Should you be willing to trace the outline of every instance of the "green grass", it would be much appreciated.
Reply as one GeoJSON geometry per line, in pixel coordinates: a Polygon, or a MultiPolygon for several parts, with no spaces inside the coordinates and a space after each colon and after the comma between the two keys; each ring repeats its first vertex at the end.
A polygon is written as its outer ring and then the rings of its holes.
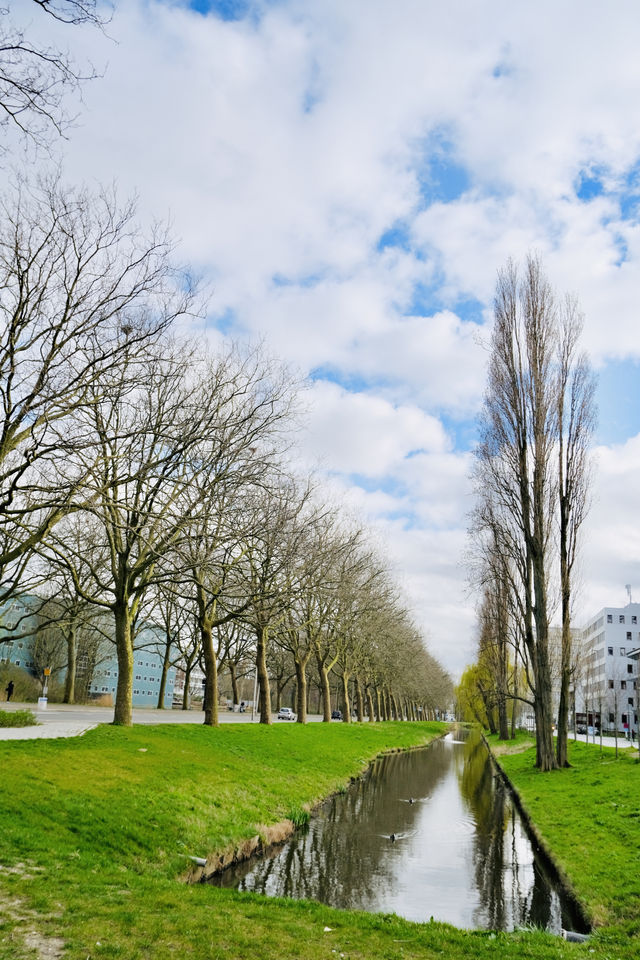
{"type": "Polygon", "coordinates": [[[514,739],[500,740],[498,734],[490,734],[486,731],[483,733],[490,747],[492,752],[495,756],[500,756],[506,754],[522,752],[535,745],[535,736],[524,730],[518,728],[514,739]]]}
{"type": "MultiPolygon", "coordinates": [[[[608,918],[615,926],[588,946],[572,945],[542,933],[495,934],[457,930],[439,923],[413,924],[391,916],[338,911],[305,901],[273,900],[202,885],[188,886],[178,881],[191,863],[188,858],[223,849],[292,814],[301,818],[313,802],[343,787],[377,752],[422,744],[443,730],[439,724],[388,723],[357,726],[312,724],[307,727],[226,725],[217,731],[196,726],[101,727],[78,739],[0,742],[0,769],[5,770],[0,816],[0,959],[13,960],[40,955],[28,946],[36,934],[53,946],[60,937],[69,958],[119,958],[129,960],[244,960],[249,957],[264,960],[406,960],[413,958],[553,960],[624,960],[633,955],[627,942],[622,953],[618,930],[631,931],[631,912],[608,918]]],[[[527,756],[504,758],[521,764],[514,773],[528,785],[527,756]]],[[[636,876],[635,851],[630,851],[626,871],[636,876]]],[[[590,786],[583,799],[590,812],[590,786]]],[[[637,768],[624,766],[635,777],[637,768]]]]}
{"type": "Polygon", "coordinates": [[[37,725],[38,722],[33,712],[28,709],[13,711],[8,711],[0,709],[0,727],[23,727],[37,725]]]}

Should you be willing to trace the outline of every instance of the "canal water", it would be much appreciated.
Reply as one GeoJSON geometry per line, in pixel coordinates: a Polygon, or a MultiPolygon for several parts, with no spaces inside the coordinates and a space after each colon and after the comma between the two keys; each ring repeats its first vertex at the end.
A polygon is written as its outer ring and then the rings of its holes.
{"type": "Polygon", "coordinates": [[[412,921],[442,920],[460,927],[507,930],[531,924],[558,933],[563,929],[584,930],[570,903],[547,872],[534,849],[505,784],[494,776],[487,749],[477,733],[458,743],[451,734],[424,749],[389,755],[375,761],[362,780],[353,783],[346,791],[323,804],[306,829],[298,831],[291,840],[262,857],[234,866],[211,881],[218,885],[270,895],[314,899],[335,907],[394,912],[412,921]]]}

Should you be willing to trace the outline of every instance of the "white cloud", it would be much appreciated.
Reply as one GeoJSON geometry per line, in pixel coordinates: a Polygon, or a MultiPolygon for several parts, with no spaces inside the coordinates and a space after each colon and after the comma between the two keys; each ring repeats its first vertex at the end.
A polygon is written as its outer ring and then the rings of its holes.
{"type": "MultiPolygon", "coordinates": [[[[304,371],[320,367],[353,389],[316,381],[304,454],[342,475],[361,473],[372,488],[352,495],[381,525],[434,645],[447,665],[461,664],[460,650],[471,643],[472,618],[459,561],[469,503],[466,456],[443,414],[472,418],[481,398],[485,357],[458,298],[476,297],[489,317],[496,271],[507,259],[537,248],[557,289],[577,292],[587,317],[585,341],[597,361],[640,355],[636,315],[640,294],[640,230],[636,215],[624,219],[616,195],[581,203],[574,193],[582,169],[601,173],[609,190],[625,190],[624,177],[640,157],[637,105],[640,83],[640,11],[635,0],[621,0],[612,11],[596,0],[515,4],[509,0],[431,4],[418,0],[369,0],[365,6],[352,0],[284,0],[276,5],[256,4],[257,15],[231,23],[198,14],[185,6],[133,0],[117,7],[109,31],[117,45],[95,31],[81,31],[83,50],[99,67],[108,60],[105,76],[85,87],[86,107],[65,151],[65,171],[72,180],[117,181],[124,193],[137,188],[145,215],[172,216],[182,255],[212,281],[212,315],[234,318],[233,333],[265,337],[269,349],[304,371]],[[404,239],[397,248],[379,249],[380,236],[395,226],[404,239]],[[446,181],[447,160],[460,172],[458,187],[446,181]],[[441,166],[429,164],[435,149],[441,166]]],[[[633,528],[638,454],[635,439],[626,446],[602,450],[598,500],[589,523],[584,576],[599,604],[610,601],[616,583],[632,581],[637,557],[633,528]]]]}
{"type": "Polygon", "coordinates": [[[308,452],[320,453],[326,470],[347,474],[358,474],[370,477],[379,477],[397,470],[409,455],[418,451],[441,452],[447,447],[447,438],[440,421],[414,406],[394,406],[383,398],[367,394],[350,392],[335,384],[320,380],[312,386],[310,411],[305,442],[308,452]]]}
{"type": "Polygon", "coordinates": [[[632,584],[636,600],[640,595],[640,538],[638,534],[638,518],[640,514],[640,433],[623,444],[598,448],[591,514],[585,524],[582,566],[584,583],[578,602],[578,620],[584,624],[602,606],[623,605],[627,602],[625,584],[632,584]]]}

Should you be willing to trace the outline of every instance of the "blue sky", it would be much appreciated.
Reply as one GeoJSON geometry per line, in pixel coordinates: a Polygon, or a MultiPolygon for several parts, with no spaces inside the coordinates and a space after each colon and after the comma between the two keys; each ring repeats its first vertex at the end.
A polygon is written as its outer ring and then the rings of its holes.
{"type": "Polygon", "coordinates": [[[73,180],[117,181],[122,192],[137,191],[143,217],[170,217],[182,257],[204,278],[212,293],[206,336],[259,340],[308,380],[309,417],[298,456],[323,470],[330,489],[374,523],[435,654],[455,674],[473,657],[475,612],[463,565],[466,519],[473,504],[468,475],[481,399],[496,271],[507,261],[537,250],[558,293],[575,293],[585,314],[584,343],[598,372],[600,416],[593,495],[582,563],[583,588],[575,616],[579,623],[605,604],[624,603],[624,583],[640,584],[640,538],[635,533],[639,513],[640,427],[638,307],[640,303],[640,125],[636,122],[640,88],[640,9],[634,0],[617,3],[615,17],[597,0],[516,4],[508,0],[431,4],[416,0],[299,0],[172,3],[159,0],[132,0],[116,7],[109,37],[84,32],[86,54],[105,74],[86,88],[78,125],[63,149],[63,169],[73,180]]]}

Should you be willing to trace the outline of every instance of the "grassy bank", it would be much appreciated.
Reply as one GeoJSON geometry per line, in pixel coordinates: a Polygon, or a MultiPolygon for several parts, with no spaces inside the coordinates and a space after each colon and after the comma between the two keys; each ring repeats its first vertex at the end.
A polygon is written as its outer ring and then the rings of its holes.
{"type": "MultiPolygon", "coordinates": [[[[0,958],[32,957],[111,958],[162,960],[166,958],[292,960],[436,958],[537,958],[627,958],[614,938],[579,947],[536,932],[508,935],[458,931],[441,924],[411,924],[392,917],[337,911],[317,904],[266,899],[205,886],[186,886],[178,881],[189,865],[188,855],[202,856],[254,835],[261,825],[270,825],[341,787],[379,751],[421,744],[441,731],[440,725],[415,724],[274,726],[228,725],[217,731],[192,726],[136,727],[129,730],[104,726],[76,740],[0,742],[0,768],[4,772],[0,822],[0,958]]],[[[527,780],[524,766],[515,773],[527,780]]]]}
{"type": "Polygon", "coordinates": [[[640,769],[635,751],[620,751],[616,760],[615,750],[577,742],[570,742],[570,769],[540,775],[533,767],[530,753],[506,755],[499,758],[502,767],[516,787],[527,810],[546,844],[552,850],[556,861],[569,877],[576,892],[598,924],[612,928],[607,936],[617,939],[626,936],[634,939],[634,954],[639,951],[640,939],[640,769]]]}

